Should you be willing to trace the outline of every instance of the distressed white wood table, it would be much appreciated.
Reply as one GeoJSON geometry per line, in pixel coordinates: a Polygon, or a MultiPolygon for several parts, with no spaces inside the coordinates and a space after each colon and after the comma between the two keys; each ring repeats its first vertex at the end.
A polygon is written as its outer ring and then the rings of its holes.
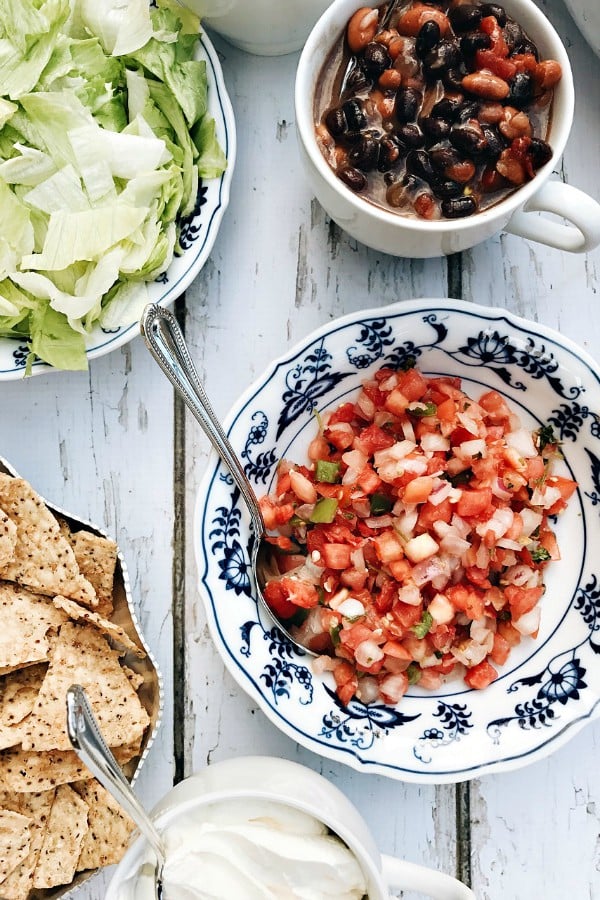
{"type": "MultiPolygon", "coordinates": [[[[274,754],[301,761],[335,782],[360,807],[382,850],[446,870],[471,883],[479,900],[512,900],[540,896],[547,900],[600,898],[600,723],[590,726],[549,759],[510,774],[485,777],[459,786],[419,787],[353,771],[301,749],[274,728],[233,682],[211,644],[197,590],[190,526],[197,487],[206,467],[209,451],[206,439],[179,403],[138,337],[128,346],[92,363],[89,373],[44,375],[0,386],[2,452],[47,498],[100,524],[116,537],[128,561],[135,600],[145,633],[159,660],[165,680],[166,705],[162,728],[139,782],[144,803],[152,805],[174,781],[216,760],[243,754],[274,754]]],[[[293,85],[297,56],[267,59],[249,56],[216,39],[237,121],[239,147],[230,206],[208,264],[176,308],[217,412],[222,414],[271,359],[315,327],[343,313],[413,297],[458,297],[508,309],[560,330],[598,358],[600,351],[600,251],[574,257],[504,234],[457,258],[424,261],[397,260],[357,245],[330,222],[307,188],[299,168],[294,131],[293,85]]],[[[539,1],[565,40],[573,64],[578,98],[573,132],[560,170],[554,174],[599,198],[598,141],[600,134],[600,66],[559,0],[539,1]]],[[[106,876],[99,876],[79,891],[80,900],[102,900],[106,876]]]]}

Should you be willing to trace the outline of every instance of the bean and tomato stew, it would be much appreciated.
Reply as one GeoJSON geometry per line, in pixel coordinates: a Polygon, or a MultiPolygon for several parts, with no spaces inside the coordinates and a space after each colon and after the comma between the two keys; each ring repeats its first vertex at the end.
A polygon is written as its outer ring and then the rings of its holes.
{"type": "Polygon", "coordinates": [[[315,671],[332,671],[340,699],[346,704],[355,695],[363,702],[397,703],[412,683],[434,690],[448,677],[461,675],[470,688],[483,688],[496,678],[515,644],[538,633],[545,567],[560,558],[552,519],[564,509],[577,483],[552,471],[560,452],[551,427],[527,431],[499,393],[491,390],[472,400],[462,389],[459,378],[425,376],[414,367],[405,371],[384,368],[364,383],[355,400],[321,415],[319,432],[309,446],[307,464],[281,461],[274,493],[260,499],[263,518],[278,550],[278,570],[263,589],[266,601],[302,644],[321,654],[314,663],[315,671]]]}
{"type": "Polygon", "coordinates": [[[332,52],[320,76],[315,108],[317,141],[331,168],[352,191],[388,210],[425,219],[460,218],[489,207],[535,176],[536,171],[551,159],[552,151],[546,139],[554,87],[563,75],[556,60],[541,60],[536,46],[522,28],[499,4],[440,0],[425,2],[401,2],[387,19],[388,6],[360,8],[349,20],[344,36],[332,52]]]}

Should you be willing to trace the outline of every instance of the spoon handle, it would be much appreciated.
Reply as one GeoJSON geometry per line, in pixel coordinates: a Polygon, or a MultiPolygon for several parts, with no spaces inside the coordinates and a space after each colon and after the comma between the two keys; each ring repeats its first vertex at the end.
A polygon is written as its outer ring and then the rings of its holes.
{"type": "Polygon", "coordinates": [[[165,860],[162,840],[147,814],[139,802],[103,737],[84,689],[79,685],[72,685],[67,691],[67,730],[72,746],[79,757],[89,770],[134,821],[154,850],[158,861],[159,871],[161,871],[165,860]]]}
{"type": "Polygon", "coordinates": [[[142,314],[140,328],[148,349],[164,373],[171,382],[203,429],[213,447],[227,466],[249,510],[255,533],[258,537],[264,530],[262,515],[254,493],[239,459],[217,417],[204,390],[183,335],[174,315],[168,310],[155,304],[149,304],[142,314]]]}

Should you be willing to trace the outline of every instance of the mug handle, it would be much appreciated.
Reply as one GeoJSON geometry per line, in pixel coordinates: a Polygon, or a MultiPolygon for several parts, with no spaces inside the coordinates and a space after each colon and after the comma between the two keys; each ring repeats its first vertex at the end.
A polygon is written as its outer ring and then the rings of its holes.
{"type": "Polygon", "coordinates": [[[600,244],[600,204],[581,190],[560,181],[551,181],[544,184],[521,209],[515,212],[505,227],[505,231],[555,248],[575,253],[582,253],[591,250],[600,244]],[[534,214],[538,212],[550,212],[567,219],[570,224],[562,224],[534,214]]]}
{"type": "Polygon", "coordinates": [[[429,896],[435,900],[476,900],[475,895],[467,886],[453,877],[441,872],[419,865],[382,854],[382,867],[384,879],[388,888],[419,891],[429,896]]]}

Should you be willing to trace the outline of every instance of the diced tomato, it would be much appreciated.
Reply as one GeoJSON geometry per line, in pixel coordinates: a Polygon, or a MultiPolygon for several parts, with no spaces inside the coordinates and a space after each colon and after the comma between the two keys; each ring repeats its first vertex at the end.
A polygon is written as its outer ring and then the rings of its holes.
{"type": "Polygon", "coordinates": [[[510,652],[511,646],[506,638],[501,634],[497,632],[494,636],[493,645],[490,655],[491,660],[497,665],[504,665],[508,658],[510,652]]]}
{"type": "Polygon", "coordinates": [[[491,513],[492,495],[492,488],[470,489],[466,488],[463,492],[458,502],[456,507],[458,515],[464,518],[479,517],[483,517],[491,513]]]}
{"type": "Polygon", "coordinates": [[[508,56],[509,50],[508,46],[504,38],[502,30],[499,25],[497,19],[493,15],[482,18],[480,25],[480,30],[489,35],[491,39],[491,50],[500,57],[504,57],[508,56]]]}
{"type": "Polygon", "coordinates": [[[277,565],[281,574],[285,574],[304,564],[305,560],[304,556],[299,554],[283,553],[277,555],[277,565]]]}
{"type": "Polygon", "coordinates": [[[352,549],[348,544],[334,543],[325,543],[321,551],[321,554],[324,565],[328,568],[339,570],[347,569],[350,565],[350,560],[352,549]]]}
{"type": "Polygon", "coordinates": [[[517,71],[532,74],[535,70],[537,66],[537,61],[535,57],[532,53],[525,53],[521,54],[513,54],[510,58],[511,62],[515,65],[517,71]]]}
{"type": "Polygon", "coordinates": [[[497,670],[486,660],[485,660],[469,669],[465,675],[464,679],[468,686],[474,689],[482,689],[486,687],[496,679],[498,675],[497,670]]]}
{"type": "Polygon", "coordinates": [[[494,422],[499,423],[510,420],[510,410],[502,395],[495,391],[490,391],[483,394],[479,399],[479,405],[485,409],[489,417],[494,422]]]}
{"type": "Polygon", "coordinates": [[[260,497],[259,504],[263,518],[264,523],[267,530],[273,530],[289,521],[294,514],[295,508],[292,503],[276,504],[270,497],[260,497]]]}
{"type": "Polygon", "coordinates": [[[292,576],[284,576],[279,583],[281,587],[286,594],[289,601],[298,607],[307,609],[312,608],[318,605],[319,595],[315,585],[292,576]]]}
{"type": "Polygon", "coordinates": [[[408,629],[421,620],[423,608],[422,604],[416,605],[411,605],[398,601],[393,608],[392,613],[394,618],[403,628],[408,629]]]}
{"type": "Polygon", "coordinates": [[[342,662],[334,669],[333,674],[336,685],[336,691],[342,703],[346,705],[350,702],[355,693],[358,688],[358,679],[353,667],[348,663],[342,662]]]}
{"type": "Polygon", "coordinates": [[[411,368],[404,372],[398,372],[399,382],[398,386],[403,395],[407,398],[410,403],[422,399],[427,390],[427,382],[423,375],[415,368],[411,368]]]}
{"type": "Polygon", "coordinates": [[[513,585],[507,585],[504,590],[505,596],[509,604],[513,621],[517,620],[523,615],[533,609],[543,595],[543,587],[526,588],[513,585]]]}
{"type": "Polygon", "coordinates": [[[412,661],[412,656],[410,653],[400,641],[394,640],[390,640],[383,645],[382,649],[385,654],[392,657],[409,662],[412,661]]]}
{"type": "Polygon", "coordinates": [[[429,502],[424,503],[419,511],[418,518],[418,529],[421,531],[430,531],[435,521],[440,521],[448,523],[452,519],[453,507],[448,498],[436,505],[429,502]]]}
{"type": "Polygon", "coordinates": [[[327,428],[334,424],[342,422],[349,423],[353,421],[356,418],[355,407],[353,403],[348,402],[341,405],[338,409],[331,413],[327,422],[327,428]]]}
{"type": "Polygon", "coordinates": [[[559,560],[561,557],[556,537],[552,530],[540,528],[539,537],[539,543],[550,555],[550,560],[559,560]]]}
{"type": "Polygon", "coordinates": [[[362,590],[367,582],[368,576],[368,571],[365,569],[359,569],[352,567],[353,568],[348,568],[342,572],[340,579],[343,585],[353,591],[362,590]]]}
{"type": "Polygon", "coordinates": [[[358,483],[367,496],[369,496],[378,491],[382,485],[382,481],[371,466],[367,465],[358,478],[358,483]]]}
{"type": "Polygon", "coordinates": [[[530,486],[534,487],[536,482],[543,478],[545,470],[545,464],[543,459],[541,456],[537,456],[527,459],[525,470],[523,474],[530,486]]]}
{"type": "Polygon", "coordinates": [[[497,621],[497,634],[501,635],[507,642],[511,648],[517,646],[521,640],[521,636],[520,634],[510,621],[499,619],[497,621]]]}
{"type": "Polygon", "coordinates": [[[399,388],[394,388],[387,396],[384,402],[384,408],[393,414],[399,417],[405,412],[410,401],[399,388]]]}
{"type": "Polygon", "coordinates": [[[422,503],[426,501],[433,489],[433,478],[427,474],[423,476],[415,477],[411,479],[404,489],[403,499],[405,503],[411,504],[422,503]]]}
{"type": "Polygon", "coordinates": [[[491,588],[491,584],[487,576],[488,575],[487,570],[479,568],[475,566],[470,566],[465,569],[465,574],[468,580],[473,584],[481,588],[491,588]]]}
{"type": "Polygon", "coordinates": [[[280,618],[284,620],[291,618],[297,612],[298,608],[295,604],[290,601],[287,593],[279,581],[269,581],[265,586],[263,590],[263,595],[270,609],[280,618]]]}
{"type": "Polygon", "coordinates": [[[288,551],[292,549],[293,546],[290,538],[286,536],[281,535],[275,536],[266,535],[265,540],[269,543],[275,546],[284,551],[288,551]]]}
{"type": "Polygon", "coordinates": [[[456,416],[456,402],[450,398],[446,398],[441,402],[437,403],[437,410],[436,414],[441,423],[454,423],[456,416]]]}
{"type": "Polygon", "coordinates": [[[385,614],[391,610],[394,604],[398,599],[398,583],[388,580],[383,583],[379,592],[374,595],[374,603],[378,613],[385,614]]]}
{"type": "Polygon", "coordinates": [[[395,442],[395,438],[377,425],[371,424],[359,433],[357,442],[361,450],[370,457],[376,452],[391,447],[395,442]]]}
{"type": "Polygon", "coordinates": [[[577,488],[577,482],[560,476],[549,476],[546,480],[546,485],[556,488],[560,491],[561,497],[547,512],[550,516],[557,514],[565,508],[568,500],[573,494],[577,488]]]}
{"type": "Polygon", "coordinates": [[[404,559],[393,560],[387,564],[391,574],[396,581],[400,584],[407,582],[411,578],[412,570],[412,565],[407,559],[403,558],[404,559]]]}
{"type": "Polygon", "coordinates": [[[485,607],[484,598],[481,592],[474,587],[462,584],[456,584],[445,588],[445,593],[448,598],[454,607],[467,615],[470,619],[475,620],[480,618],[484,615],[485,607]]]}
{"type": "Polygon", "coordinates": [[[379,534],[372,540],[375,546],[379,557],[382,563],[388,563],[393,561],[402,559],[404,556],[404,552],[402,544],[400,540],[393,531],[389,530],[379,534]]]}
{"type": "Polygon", "coordinates": [[[339,633],[339,637],[342,644],[354,652],[361,642],[373,639],[373,633],[371,629],[361,622],[359,622],[343,627],[339,633]]]}
{"type": "MultiPolygon", "coordinates": [[[[324,430],[324,435],[329,443],[339,450],[347,450],[354,444],[354,435],[351,429],[347,430],[344,428],[329,428],[329,427],[324,430]]],[[[339,423],[343,425],[344,423],[339,423]]]]}
{"type": "Polygon", "coordinates": [[[429,636],[435,649],[441,652],[446,652],[452,644],[456,635],[456,627],[453,625],[444,624],[440,625],[436,625],[434,629],[430,631],[429,636]]]}
{"type": "Polygon", "coordinates": [[[510,80],[516,74],[517,68],[513,62],[500,56],[491,50],[478,50],[475,55],[475,64],[477,69],[485,69],[505,80],[510,80]]]}

